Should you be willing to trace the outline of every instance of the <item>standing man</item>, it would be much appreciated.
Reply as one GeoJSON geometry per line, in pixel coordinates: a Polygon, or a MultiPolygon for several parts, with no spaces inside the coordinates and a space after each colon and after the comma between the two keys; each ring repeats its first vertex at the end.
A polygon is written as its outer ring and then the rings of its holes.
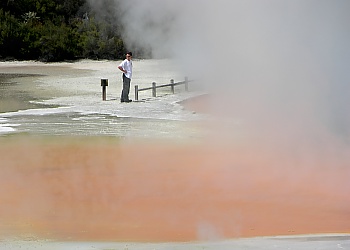
{"type": "Polygon", "coordinates": [[[130,84],[132,75],[132,52],[128,52],[126,55],[126,58],[118,67],[123,73],[122,77],[123,81],[123,87],[121,95],[121,102],[129,102],[133,101],[129,99],[130,84]]]}

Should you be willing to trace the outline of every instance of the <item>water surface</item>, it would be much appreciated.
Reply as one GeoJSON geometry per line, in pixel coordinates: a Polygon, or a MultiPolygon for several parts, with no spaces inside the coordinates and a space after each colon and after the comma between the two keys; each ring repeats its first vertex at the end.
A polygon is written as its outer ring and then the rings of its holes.
{"type": "Polygon", "coordinates": [[[0,74],[0,113],[11,112],[21,110],[46,107],[45,106],[34,102],[38,100],[37,97],[32,95],[29,90],[34,88],[34,80],[39,76],[32,74],[0,74]],[[20,79],[25,77],[29,79],[27,80],[32,80],[32,84],[25,84],[26,81],[20,81],[19,77],[20,79]]]}

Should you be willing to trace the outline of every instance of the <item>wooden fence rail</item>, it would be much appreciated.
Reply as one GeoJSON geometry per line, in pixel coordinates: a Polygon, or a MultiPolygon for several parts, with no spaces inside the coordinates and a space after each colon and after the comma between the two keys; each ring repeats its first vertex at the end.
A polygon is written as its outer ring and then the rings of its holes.
{"type": "Polygon", "coordinates": [[[171,79],[169,84],[158,85],[158,87],[155,82],[152,83],[152,87],[143,88],[139,89],[138,85],[135,85],[135,100],[138,101],[139,97],[139,92],[141,91],[152,90],[152,96],[155,97],[156,97],[156,90],[157,88],[170,87],[173,94],[175,93],[175,86],[181,85],[185,85],[185,91],[188,91],[188,83],[190,82],[186,76],[185,79],[185,80],[181,82],[177,82],[175,83],[173,79],[171,79]]]}

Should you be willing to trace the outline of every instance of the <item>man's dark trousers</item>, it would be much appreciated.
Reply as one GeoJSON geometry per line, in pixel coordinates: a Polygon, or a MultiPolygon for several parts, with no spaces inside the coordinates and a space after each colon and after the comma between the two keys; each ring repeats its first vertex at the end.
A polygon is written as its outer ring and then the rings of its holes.
{"type": "Polygon", "coordinates": [[[125,102],[129,100],[129,96],[130,86],[131,79],[127,78],[124,73],[123,75],[123,89],[121,95],[121,102],[125,102]]]}

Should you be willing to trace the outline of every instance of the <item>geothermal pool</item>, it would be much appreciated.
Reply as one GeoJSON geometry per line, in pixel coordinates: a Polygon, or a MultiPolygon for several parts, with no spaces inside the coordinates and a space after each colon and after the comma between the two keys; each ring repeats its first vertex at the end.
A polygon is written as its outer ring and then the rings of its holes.
{"type": "MultiPolygon", "coordinates": [[[[315,147],[303,141],[297,149],[289,145],[253,140],[244,134],[243,123],[238,120],[220,121],[223,126],[220,133],[214,129],[220,127],[210,113],[198,113],[179,104],[179,102],[203,93],[196,91],[186,92],[179,88],[174,96],[164,90],[159,98],[151,98],[151,92],[140,94],[141,101],[128,104],[118,103],[121,81],[115,67],[117,62],[103,61],[83,61],[75,63],[42,64],[35,62],[0,62],[0,74],[36,74],[27,77],[11,78],[7,84],[1,85],[2,91],[21,90],[27,98],[19,97],[17,110],[3,110],[0,116],[0,249],[7,249],[261,249],[346,249],[350,247],[349,187],[350,165],[349,148],[339,144],[335,138],[322,138],[323,147],[315,147]],[[110,78],[106,101],[101,100],[100,78],[110,78]]],[[[171,61],[157,60],[135,61],[135,83],[148,87],[152,81],[167,83],[171,78],[181,81],[184,77],[176,71],[171,61]]]]}

